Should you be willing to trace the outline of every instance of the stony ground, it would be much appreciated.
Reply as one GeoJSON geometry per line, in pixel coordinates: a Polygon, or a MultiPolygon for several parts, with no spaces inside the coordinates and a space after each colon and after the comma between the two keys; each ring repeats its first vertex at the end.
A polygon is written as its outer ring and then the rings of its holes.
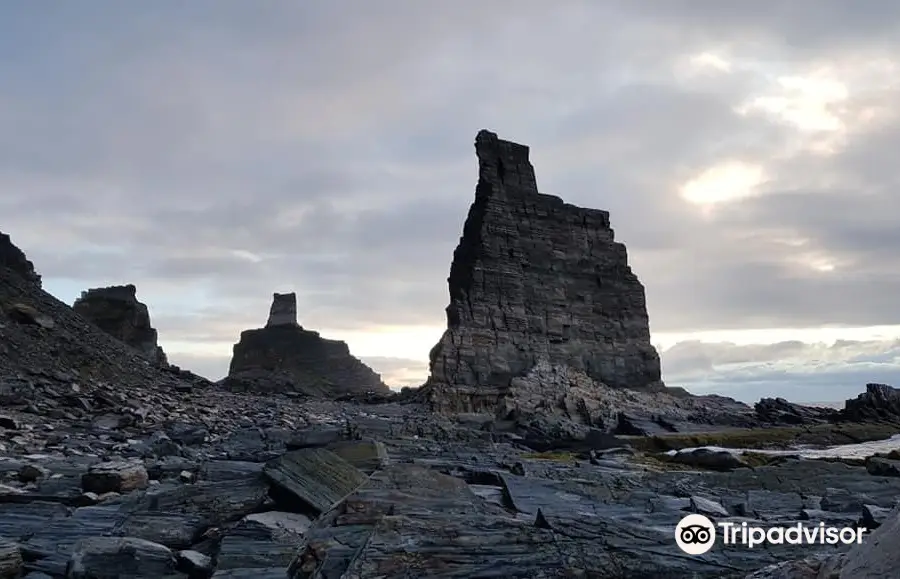
{"type": "Polygon", "coordinates": [[[831,545],[760,548],[717,547],[702,557],[685,555],[674,545],[674,527],[684,514],[697,511],[717,520],[747,521],[764,526],[799,521],[878,527],[900,495],[900,468],[886,458],[879,467],[785,458],[766,464],[727,455],[686,451],[673,459],[610,446],[614,439],[597,440],[593,451],[536,453],[519,445],[516,435],[491,432],[477,415],[438,420],[416,405],[306,402],[290,398],[227,394],[210,387],[196,387],[190,392],[157,392],[137,400],[111,400],[67,416],[66,394],[7,411],[0,420],[0,577],[214,577],[219,578],[522,577],[742,577],[768,565],[809,555],[832,556],[842,549],[831,545]],[[144,404],[153,409],[145,413],[132,411],[144,404]]]}

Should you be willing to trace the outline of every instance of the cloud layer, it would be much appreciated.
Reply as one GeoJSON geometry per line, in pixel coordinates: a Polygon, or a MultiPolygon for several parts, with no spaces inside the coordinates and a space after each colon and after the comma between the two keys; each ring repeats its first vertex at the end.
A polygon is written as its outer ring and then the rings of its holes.
{"type": "MultiPolygon", "coordinates": [[[[609,209],[619,238],[628,244],[632,266],[646,285],[654,337],[711,330],[900,325],[899,201],[894,157],[900,141],[896,103],[900,95],[900,4],[874,1],[858,8],[837,0],[806,0],[777,7],[702,0],[571,1],[559,5],[527,0],[435,5],[402,0],[321,2],[161,1],[139,7],[112,2],[46,7],[22,3],[0,7],[0,54],[17,55],[0,61],[0,212],[3,227],[37,264],[51,290],[70,303],[83,287],[130,282],[136,284],[174,361],[221,375],[240,329],[262,325],[272,291],[297,291],[302,324],[350,342],[351,348],[399,384],[413,381],[443,323],[448,265],[473,193],[476,175],[472,139],[481,127],[530,145],[540,188],[574,203],[609,209]]],[[[663,354],[667,380],[700,390],[743,384],[744,392],[791,394],[815,383],[827,399],[846,397],[893,366],[893,340],[866,342],[867,352],[819,364],[820,346],[769,346],[776,358],[734,365],[730,346],[683,344],[663,354]]]]}

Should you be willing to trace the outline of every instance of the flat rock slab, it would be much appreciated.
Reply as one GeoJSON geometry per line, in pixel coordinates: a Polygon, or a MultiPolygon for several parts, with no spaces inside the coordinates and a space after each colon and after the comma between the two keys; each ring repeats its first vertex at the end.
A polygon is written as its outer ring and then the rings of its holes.
{"type": "Polygon", "coordinates": [[[44,525],[34,528],[21,544],[28,561],[27,565],[29,569],[45,572],[52,575],[62,575],[65,571],[73,546],[81,540],[110,534],[121,521],[123,516],[114,505],[76,508],[69,517],[49,519],[44,525]]]}
{"type": "Polygon", "coordinates": [[[134,579],[158,579],[162,577],[175,575],[176,571],[176,558],[168,548],[152,542],[134,538],[94,537],[78,541],[74,546],[66,573],[67,579],[116,579],[120,577],[128,577],[134,579]]]}
{"type": "Polygon", "coordinates": [[[158,543],[172,549],[186,549],[195,543],[207,526],[207,521],[203,516],[175,513],[153,512],[137,512],[127,515],[121,523],[117,525],[113,532],[114,536],[138,538],[158,543]]]}
{"type": "Polygon", "coordinates": [[[495,577],[499,578],[558,577],[567,566],[550,531],[539,529],[530,524],[508,518],[471,514],[467,516],[447,517],[429,520],[417,517],[401,516],[386,516],[378,522],[364,548],[348,567],[347,575],[359,577],[401,577],[408,576],[452,578],[495,577]]]}
{"type": "Polygon", "coordinates": [[[311,524],[310,519],[300,514],[273,511],[264,513],[248,515],[223,538],[217,559],[217,570],[267,568],[278,567],[282,569],[282,579],[284,575],[284,569],[289,565],[311,524]]]}
{"type": "Polygon", "coordinates": [[[16,504],[17,503],[0,504],[0,536],[19,541],[23,540],[34,533],[38,529],[51,525],[56,521],[70,517],[73,510],[57,502],[41,502],[36,502],[16,504]]]}
{"type": "Polygon", "coordinates": [[[268,497],[268,485],[261,479],[254,479],[229,480],[212,483],[200,483],[188,485],[170,486],[161,485],[137,496],[129,496],[128,501],[123,504],[123,510],[132,513],[161,513],[199,516],[204,519],[208,525],[215,526],[228,522],[237,520],[255,511],[264,504],[268,497]]]}
{"type": "Polygon", "coordinates": [[[341,441],[329,444],[326,448],[357,468],[366,474],[370,474],[386,465],[388,458],[388,453],[383,443],[370,439],[364,440],[341,441]]]}
{"type": "Polygon", "coordinates": [[[319,513],[326,511],[333,505],[365,483],[368,478],[364,473],[331,451],[321,448],[309,448],[289,452],[266,464],[263,472],[275,486],[288,493],[313,510],[319,513]]]}

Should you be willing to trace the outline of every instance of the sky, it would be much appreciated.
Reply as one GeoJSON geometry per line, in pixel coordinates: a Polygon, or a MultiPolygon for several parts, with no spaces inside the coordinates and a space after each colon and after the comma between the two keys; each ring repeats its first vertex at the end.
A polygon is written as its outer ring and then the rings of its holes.
{"type": "Polygon", "coordinates": [[[126,2],[89,0],[63,3],[7,2],[0,4],[0,227],[35,263],[48,291],[70,304],[85,288],[134,282],[171,361],[214,379],[223,377],[240,331],[264,325],[273,292],[297,291],[300,324],[343,341],[393,386],[418,385],[427,377],[427,354],[444,329],[448,269],[478,177],[473,140],[482,127],[529,146],[540,190],[575,204],[609,210],[617,238],[628,246],[630,264],[646,287],[653,342],[660,348],[666,384],[753,401],[771,395],[798,401],[834,401],[857,395],[868,381],[900,384],[900,170],[900,3],[893,1],[800,0],[757,4],[739,0],[460,0],[454,3],[396,0],[126,2]]]}

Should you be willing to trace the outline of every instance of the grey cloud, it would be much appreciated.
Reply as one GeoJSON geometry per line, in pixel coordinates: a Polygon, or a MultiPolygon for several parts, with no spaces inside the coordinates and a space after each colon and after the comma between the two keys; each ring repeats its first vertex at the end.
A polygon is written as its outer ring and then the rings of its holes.
{"type": "Polygon", "coordinates": [[[720,1],[714,0],[618,0],[614,3],[623,10],[640,17],[648,17],[678,28],[686,28],[709,39],[755,40],[763,50],[766,46],[788,47],[804,56],[817,52],[857,46],[869,42],[877,45],[878,39],[895,35],[900,27],[900,6],[889,0],[876,0],[866,3],[865,8],[840,0],[805,0],[759,5],[733,0],[720,1]]]}

